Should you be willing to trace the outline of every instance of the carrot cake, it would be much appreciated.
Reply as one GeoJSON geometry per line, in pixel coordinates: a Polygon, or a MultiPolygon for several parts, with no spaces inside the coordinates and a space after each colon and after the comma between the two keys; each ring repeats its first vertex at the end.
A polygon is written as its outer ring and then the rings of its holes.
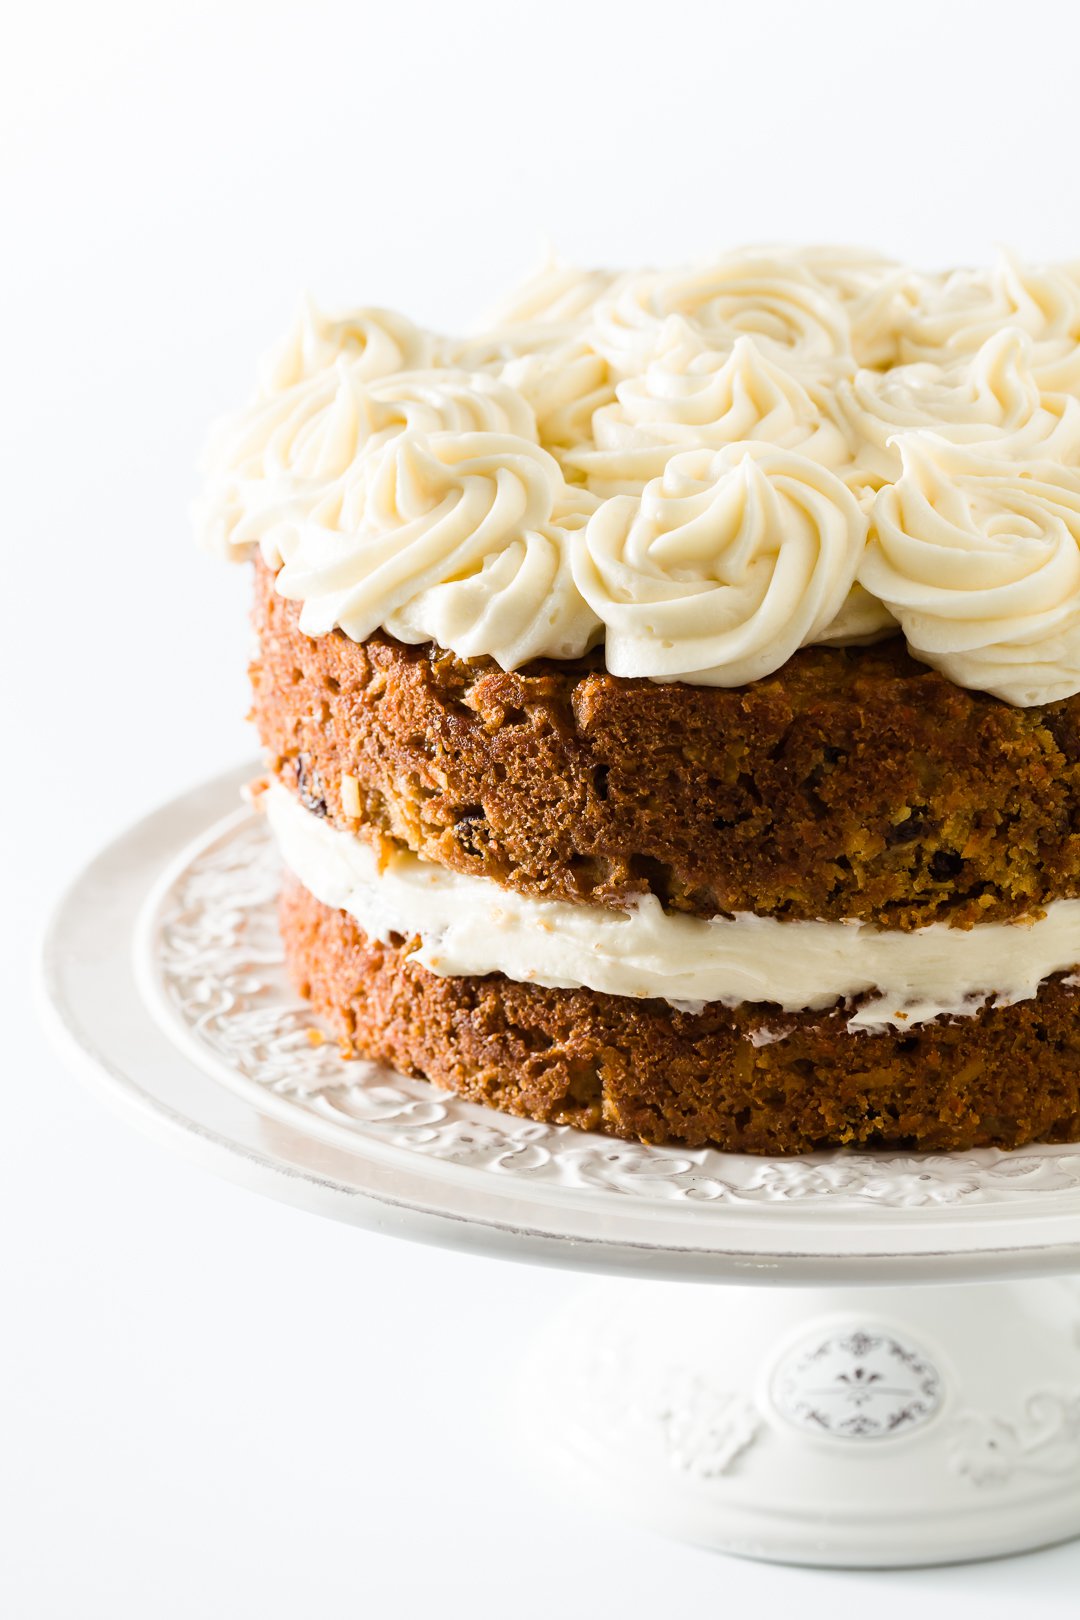
{"type": "Polygon", "coordinates": [[[848,1143],[942,1150],[1080,1137],[1080,264],[1030,266],[1005,255],[992,267],[927,274],[854,249],[743,249],[688,269],[623,273],[547,267],[468,338],[450,338],[373,307],[330,317],[309,306],[266,365],[254,400],[214,432],[197,523],[206,546],[254,565],[253,715],[268,761],[258,794],[283,856],[281,929],[292,974],[344,1047],[508,1112],[642,1140],[775,1154],[848,1143]]]}

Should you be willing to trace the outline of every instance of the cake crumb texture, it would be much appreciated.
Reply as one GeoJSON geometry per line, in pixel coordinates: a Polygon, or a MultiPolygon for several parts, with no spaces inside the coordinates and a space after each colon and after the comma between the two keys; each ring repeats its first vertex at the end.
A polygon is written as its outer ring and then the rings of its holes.
{"type": "Polygon", "coordinates": [[[258,565],[254,621],[260,649],[251,667],[254,718],[272,768],[313,813],[357,834],[395,838],[426,858],[531,895],[612,906],[650,891],[669,909],[707,916],[747,911],[782,918],[861,919],[904,930],[943,920],[963,927],[1036,913],[1052,900],[1080,895],[1080,696],[1026,711],[956,685],[910,657],[899,637],[868,647],[804,649],[773,675],[741,689],[708,688],[613,677],[599,655],[505,673],[489,659],[464,661],[432,645],[406,646],[379,632],[357,644],[338,631],[312,640],[298,629],[299,607],[275,594],[271,571],[258,565]]]}

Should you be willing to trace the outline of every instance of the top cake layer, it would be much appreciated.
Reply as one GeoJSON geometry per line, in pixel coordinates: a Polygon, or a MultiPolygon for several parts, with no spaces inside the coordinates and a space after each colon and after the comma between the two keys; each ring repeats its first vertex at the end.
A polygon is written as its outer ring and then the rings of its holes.
{"type": "Polygon", "coordinates": [[[508,671],[539,657],[572,659],[601,644],[611,674],[737,688],[780,669],[801,646],[868,641],[901,629],[912,654],[953,682],[1027,708],[1080,692],[1080,264],[1030,268],[1004,256],[994,268],[928,275],[847,249],[739,251],[690,270],[622,274],[547,269],[472,339],[442,338],[384,310],[363,309],[333,320],[310,309],[268,367],[254,402],[216,434],[200,521],[208,542],[232,555],[260,549],[283,596],[302,602],[301,630],[317,636],[338,628],[359,641],[381,628],[405,643],[434,642],[463,658],[490,657],[508,671]]]}

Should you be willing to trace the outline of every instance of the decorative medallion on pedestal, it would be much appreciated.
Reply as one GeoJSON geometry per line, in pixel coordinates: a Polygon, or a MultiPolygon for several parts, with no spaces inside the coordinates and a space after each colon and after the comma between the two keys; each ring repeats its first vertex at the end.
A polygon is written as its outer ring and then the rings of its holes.
{"type": "Polygon", "coordinates": [[[926,1423],[941,1406],[942,1382],[937,1369],[921,1351],[886,1330],[847,1326],[805,1339],[782,1360],[772,1381],[771,1396],[777,1411],[789,1422],[804,1430],[845,1439],[880,1439],[908,1432],[926,1423]]]}

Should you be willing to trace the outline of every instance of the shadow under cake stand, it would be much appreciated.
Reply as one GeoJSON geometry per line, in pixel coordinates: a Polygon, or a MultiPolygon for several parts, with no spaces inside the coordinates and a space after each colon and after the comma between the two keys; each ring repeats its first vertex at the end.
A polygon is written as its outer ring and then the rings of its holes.
{"type": "Polygon", "coordinates": [[[942,1562],[1002,1555],[1080,1534],[1080,1287],[1068,1274],[1080,1272],[1080,1146],[908,1156],[849,1151],[779,1159],[651,1147],[515,1119],[368,1063],[344,1063],[285,980],[275,918],[277,861],[260,817],[235,806],[254,765],[208,783],[155,812],[102,852],[75,882],[51,920],[42,974],[50,1029],[100,1095],[143,1128],[243,1186],[384,1234],[636,1280],[596,1284],[544,1330],[520,1376],[515,1417],[548,1465],[580,1491],[661,1532],[738,1554],[810,1564],[873,1566],[942,1562]]]}

